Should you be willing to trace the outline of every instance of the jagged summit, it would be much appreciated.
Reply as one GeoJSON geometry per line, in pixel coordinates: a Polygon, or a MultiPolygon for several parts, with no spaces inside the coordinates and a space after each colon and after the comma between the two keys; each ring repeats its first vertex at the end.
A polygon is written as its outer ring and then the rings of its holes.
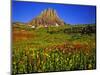
{"type": "Polygon", "coordinates": [[[29,21],[28,25],[33,26],[53,26],[57,25],[55,26],[64,25],[64,23],[59,17],[57,13],[54,9],[48,8],[49,9],[45,9],[45,10],[41,12],[42,13],[30,22],[29,21]]]}

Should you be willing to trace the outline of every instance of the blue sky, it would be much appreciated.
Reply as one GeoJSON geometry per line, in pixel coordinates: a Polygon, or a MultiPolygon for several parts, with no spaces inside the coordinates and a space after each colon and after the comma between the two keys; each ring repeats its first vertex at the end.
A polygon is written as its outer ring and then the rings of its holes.
{"type": "Polygon", "coordinates": [[[87,24],[96,23],[96,7],[94,6],[88,6],[80,5],[64,4],[57,4],[51,3],[53,4],[49,3],[29,2],[16,1],[12,1],[12,21],[15,22],[22,22],[26,23],[30,21],[40,14],[44,9],[51,8],[55,9],[60,18],[65,22],[69,24],[87,24]]]}

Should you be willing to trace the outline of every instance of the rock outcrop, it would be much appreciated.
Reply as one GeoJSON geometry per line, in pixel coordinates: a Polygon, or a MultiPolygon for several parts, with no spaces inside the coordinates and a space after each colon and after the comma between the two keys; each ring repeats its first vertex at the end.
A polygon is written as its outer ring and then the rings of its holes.
{"type": "Polygon", "coordinates": [[[42,13],[27,24],[30,26],[37,26],[35,27],[40,26],[46,27],[51,26],[57,26],[64,25],[64,23],[59,17],[57,13],[54,9],[49,8],[45,10],[41,12],[42,13]]]}

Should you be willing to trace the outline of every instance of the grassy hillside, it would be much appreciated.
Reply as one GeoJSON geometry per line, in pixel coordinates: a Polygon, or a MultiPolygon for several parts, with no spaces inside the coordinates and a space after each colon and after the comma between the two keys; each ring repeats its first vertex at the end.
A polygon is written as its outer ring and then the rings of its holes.
{"type": "Polygon", "coordinates": [[[13,25],[13,28],[12,32],[13,36],[12,57],[13,60],[12,61],[13,67],[12,65],[13,74],[28,73],[45,72],[56,71],[81,70],[85,70],[90,69],[88,70],[95,69],[96,67],[96,59],[95,55],[96,49],[95,42],[96,37],[95,36],[95,25],[89,26],[90,25],[82,26],[80,25],[75,28],[77,26],[63,25],[65,26],[54,27],[42,28],[44,27],[39,28],[35,28],[35,29],[28,27],[30,26],[24,25],[13,25]],[[94,32],[93,30],[94,28],[94,32]]]}

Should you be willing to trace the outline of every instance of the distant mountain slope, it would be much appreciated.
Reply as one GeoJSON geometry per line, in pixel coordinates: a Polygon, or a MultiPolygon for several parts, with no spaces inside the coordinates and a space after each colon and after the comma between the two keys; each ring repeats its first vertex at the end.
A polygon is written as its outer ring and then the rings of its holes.
{"type": "Polygon", "coordinates": [[[48,8],[49,9],[45,9],[45,10],[41,12],[42,13],[30,22],[29,21],[28,25],[33,26],[45,26],[46,27],[51,26],[55,26],[64,25],[64,21],[62,21],[59,17],[57,13],[54,9],[48,8]]]}

